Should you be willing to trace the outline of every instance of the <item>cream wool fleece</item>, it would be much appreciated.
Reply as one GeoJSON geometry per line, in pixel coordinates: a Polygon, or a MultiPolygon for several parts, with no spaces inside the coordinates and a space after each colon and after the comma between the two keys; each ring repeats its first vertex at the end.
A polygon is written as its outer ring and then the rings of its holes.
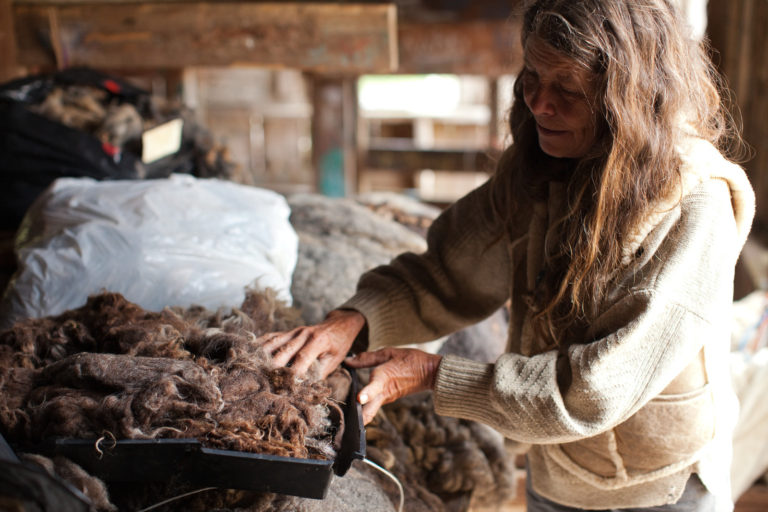
{"type": "Polygon", "coordinates": [[[486,423],[515,441],[532,444],[529,459],[533,490],[557,503],[587,509],[650,507],[677,501],[690,474],[696,471],[724,511],[731,508],[729,485],[730,441],[735,404],[727,372],[734,267],[754,216],[754,194],[742,169],[726,160],[707,142],[692,139],[682,148],[684,185],[677,197],[655,208],[637,228],[625,247],[625,267],[606,297],[592,308],[588,330],[561,350],[547,350],[534,335],[524,294],[532,290],[543,265],[545,243],[552,243],[549,230],[564,211],[564,185],[551,182],[547,201],[523,210],[508,236],[498,237],[499,214],[491,205],[491,197],[499,197],[493,180],[472,192],[443,213],[428,233],[428,251],[419,255],[407,253],[361,277],[356,295],[341,307],[359,310],[367,320],[370,348],[428,341],[480,320],[510,300],[511,314],[508,351],[491,365],[452,356],[444,357],[438,371],[434,395],[437,413],[486,423]]]}

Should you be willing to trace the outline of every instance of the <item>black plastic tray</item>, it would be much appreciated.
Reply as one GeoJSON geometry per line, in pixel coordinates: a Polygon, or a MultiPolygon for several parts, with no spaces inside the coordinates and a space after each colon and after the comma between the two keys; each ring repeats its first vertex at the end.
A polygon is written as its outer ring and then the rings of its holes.
{"type": "Polygon", "coordinates": [[[73,460],[87,471],[107,482],[142,482],[175,480],[200,487],[212,487],[269,492],[319,499],[325,497],[333,474],[343,476],[348,470],[353,460],[365,458],[365,433],[362,421],[362,409],[356,398],[360,386],[356,373],[351,369],[352,383],[344,410],[345,426],[341,447],[335,460],[320,460],[293,458],[217,449],[205,448],[195,439],[123,440],[99,444],[100,454],[95,440],[73,439],[54,440],[47,450],[73,460]]]}

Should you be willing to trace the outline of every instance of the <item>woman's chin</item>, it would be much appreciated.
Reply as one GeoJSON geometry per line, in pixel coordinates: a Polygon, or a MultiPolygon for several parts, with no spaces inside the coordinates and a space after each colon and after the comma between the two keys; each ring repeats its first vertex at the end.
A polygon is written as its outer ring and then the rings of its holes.
{"type": "Polygon", "coordinates": [[[551,157],[556,158],[571,158],[567,151],[565,151],[561,148],[553,148],[549,146],[545,145],[540,145],[541,150],[546,154],[551,157]]]}
{"type": "Polygon", "coordinates": [[[540,142],[539,146],[542,151],[549,156],[555,158],[566,158],[577,159],[584,155],[584,152],[576,150],[574,148],[551,144],[543,143],[540,142]]]}

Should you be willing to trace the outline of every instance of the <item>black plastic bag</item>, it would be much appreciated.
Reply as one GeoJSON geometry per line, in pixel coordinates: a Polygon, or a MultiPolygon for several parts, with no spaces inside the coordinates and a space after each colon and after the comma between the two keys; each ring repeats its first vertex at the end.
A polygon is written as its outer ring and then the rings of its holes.
{"type": "Polygon", "coordinates": [[[145,113],[149,107],[149,93],[118,79],[94,70],[79,68],[67,70],[51,75],[34,76],[13,81],[0,86],[0,230],[15,230],[27,209],[38,195],[58,177],[90,177],[96,179],[134,179],[146,176],[146,169],[141,162],[140,155],[130,151],[119,151],[90,134],[54,121],[32,111],[29,107],[41,103],[56,86],[80,85],[103,89],[112,101],[132,103],[140,113],[145,113]]]}

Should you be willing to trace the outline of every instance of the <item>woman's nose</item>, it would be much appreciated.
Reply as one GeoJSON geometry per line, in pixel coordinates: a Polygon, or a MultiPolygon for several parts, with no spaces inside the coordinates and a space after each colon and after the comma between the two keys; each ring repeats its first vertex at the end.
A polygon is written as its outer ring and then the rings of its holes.
{"type": "Polygon", "coordinates": [[[528,96],[527,103],[529,108],[534,115],[553,115],[555,112],[555,100],[552,89],[544,85],[538,85],[528,96]]]}

